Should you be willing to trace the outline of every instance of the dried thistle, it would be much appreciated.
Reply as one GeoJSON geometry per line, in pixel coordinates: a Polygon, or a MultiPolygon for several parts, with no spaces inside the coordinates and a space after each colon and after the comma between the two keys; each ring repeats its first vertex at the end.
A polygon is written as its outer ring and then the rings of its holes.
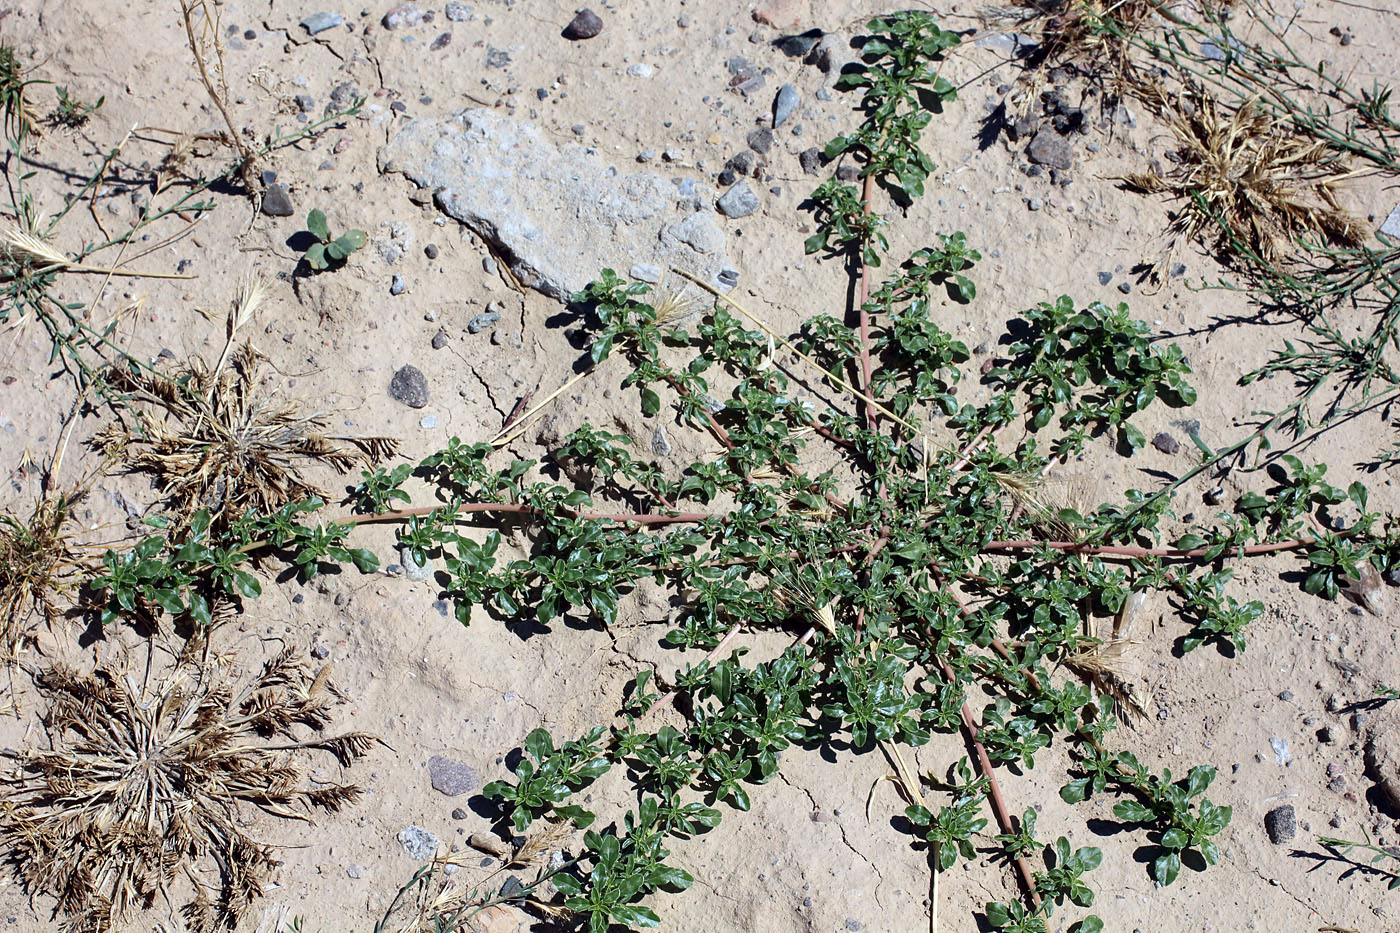
{"type": "Polygon", "coordinates": [[[32,611],[51,623],[60,618],[69,602],[68,597],[81,579],[83,570],[93,563],[74,546],[70,523],[71,509],[82,498],[85,489],[67,493],[47,495],[37,502],[28,521],[0,514],[0,660],[12,660],[32,611]]]}
{"type": "Polygon", "coordinates": [[[1241,245],[1275,266],[1293,254],[1297,238],[1314,234],[1338,245],[1357,246],[1364,242],[1363,225],[1338,204],[1338,183],[1348,177],[1343,160],[1322,141],[1307,139],[1285,128],[1252,100],[1229,112],[1207,95],[1196,95],[1188,105],[1163,104],[1168,124],[1179,145],[1175,155],[1177,166],[1166,174],[1135,173],[1122,180],[1144,193],[1164,193],[1185,202],[1171,220],[1172,242],[1158,268],[1158,273],[1184,239],[1213,245],[1227,252],[1237,252],[1241,245]]]}
{"type": "Polygon", "coordinates": [[[139,686],[135,674],[107,667],[86,675],[58,665],[39,672],[34,680],[49,704],[46,716],[52,749],[16,753],[19,775],[0,804],[0,833],[16,873],[32,893],[43,892],[56,898],[56,912],[65,916],[64,933],[106,933],[186,875],[194,891],[181,911],[187,927],[196,933],[234,928],[278,864],[271,846],[247,834],[245,804],[284,818],[307,820],[313,806],[335,812],[362,793],[356,785],[326,784],[306,788],[300,750],[327,745],[325,738],[296,739],[293,724],[319,729],[327,725],[326,681],[290,654],[277,657],[252,682],[237,690],[216,665],[186,652],[157,683],[139,686]]]}
{"type": "MultiPolygon", "coordinates": [[[[393,438],[323,434],[325,422],[320,414],[304,415],[293,404],[262,399],[256,373],[262,357],[248,343],[222,355],[215,370],[196,360],[171,379],[154,373],[113,370],[114,386],[147,406],[137,412],[138,430],[134,435],[112,426],[98,433],[93,442],[108,453],[122,455],[131,469],[153,473],[172,510],[185,520],[198,509],[208,510],[219,525],[229,523],[251,510],[270,513],[290,502],[323,494],[300,473],[305,461],[320,461],[343,473],[356,464],[371,465],[398,450],[393,438]]],[[[236,309],[228,329],[231,344],[241,311],[236,309]]],[[[257,296],[246,294],[237,307],[244,308],[257,296]]]]}

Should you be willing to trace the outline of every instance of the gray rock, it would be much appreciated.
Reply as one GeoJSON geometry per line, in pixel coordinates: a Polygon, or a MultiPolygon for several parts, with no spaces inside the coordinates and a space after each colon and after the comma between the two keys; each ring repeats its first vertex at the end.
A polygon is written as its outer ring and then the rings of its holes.
{"type": "Polygon", "coordinates": [[[640,62],[629,66],[627,69],[627,75],[634,77],[643,78],[643,79],[652,77],[655,71],[654,66],[648,63],[640,62]]]}
{"type": "Polygon", "coordinates": [[[656,159],[657,155],[656,149],[648,148],[639,153],[636,160],[640,163],[647,163],[656,159]]]}
{"type": "Polygon", "coordinates": [[[425,861],[432,858],[436,854],[439,844],[438,836],[416,825],[411,824],[397,834],[397,838],[406,853],[413,858],[420,861],[425,861]]]}
{"type": "Polygon", "coordinates": [[[1379,228],[1379,232],[1395,239],[1400,239],[1400,205],[1397,205],[1389,214],[1386,219],[1379,228]]]}
{"type": "Polygon", "coordinates": [[[490,68],[501,69],[505,68],[511,64],[511,58],[508,51],[488,46],[485,61],[486,67],[490,68]]]}
{"type": "Polygon", "coordinates": [[[446,47],[450,44],[452,36],[452,32],[443,32],[437,36],[429,46],[429,51],[439,51],[446,47]]]}
{"type": "Polygon", "coordinates": [[[760,128],[747,133],[746,142],[750,149],[764,155],[770,151],[774,143],[774,136],[771,130],[767,128],[760,128]]]}
{"type": "Polygon", "coordinates": [[[1061,170],[1069,170],[1073,164],[1073,152],[1068,142],[1056,133],[1047,129],[1041,129],[1032,140],[1026,150],[1027,156],[1032,162],[1061,170]]]}
{"type": "Polygon", "coordinates": [[[395,372],[389,385],[389,396],[413,408],[422,408],[426,406],[429,397],[426,379],[422,372],[412,365],[405,365],[395,372]]]}
{"type": "Polygon", "coordinates": [[[404,278],[401,274],[396,273],[391,276],[391,284],[389,290],[391,296],[396,296],[400,294],[404,291],[406,286],[404,278]]]}
{"type": "Polygon", "coordinates": [[[352,879],[360,879],[364,876],[365,870],[360,865],[352,863],[346,867],[346,875],[352,879]]]}
{"type": "Polygon", "coordinates": [[[695,252],[704,255],[722,255],[726,245],[725,234],[715,221],[713,214],[707,211],[697,211],[665,228],[662,233],[662,243],[671,241],[685,245],[695,252]]]}
{"type": "Polygon", "coordinates": [[[469,815],[467,811],[460,807],[458,808],[454,808],[451,814],[452,818],[456,820],[463,820],[467,819],[469,815]]]}
{"type": "Polygon", "coordinates": [[[1227,42],[1222,36],[1216,36],[1201,42],[1200,49],[1203,58],[1213,61],[1224,62],[1230,57],[1230,52],[1244,52],[1244,46],[1240,41],[1232,36],[1227,42]]]}
{"type": "Polygon", "coordinates": [[[476,334],[496,323],[500,321],[501,317],[500,312],[492,310],[484,312],[474,317],[468,322],[467,327],[469,333],[476,334]]]}
{"type": "Polygon", "coordinates": [[[423,21],[423,11],[415,5],[410,3],[403,3],[394,7],[385,14],[382,20],[382,26],[391,31],[416,26],[423,21]]]}
{"type": "Polygon", "coordinates": [[[291,201],[289,192],[286,186],[280,183],[268,184],[264,193],[261,207],[262,213],[268,216],[279,217],[291,216],[294,212],[294,207],[291,201]]]}
{"type": "Polygon", "coordinates": [[[299,109],[302,113],[309,113],[313,111],[315,107],[315,100],[311,95],[303,93],[295,96],[294,100],[299,109]]]}
{"type": "Polygon", "coordinates": [[[725,168],[739,175],[754,176],[759,163],[756,154],[752,151],[744,150],[731,157],[725,164],[725,168]]]}
{"type": "Polygon", "coordinates": [[[472,12],[472,5],[453,1],[446,4],[444,12],[446,17],[449,21],[460,22],[466,21],[470,19],[472,12]]]}
{"type": "Polygon", "coordinates": [[[823,150],[818,147],[810,147],[802,152],[799,156],[799,162],[804,174],[815,175],[819,173],[825,162],[823,150]]]}
{"type": "Polygon", "coordinates": [[[309,35],[315,35],[332,28],[342,25],[344,20],[340,14],[329,12],[319,12],[309,15],[300,21],[300,25],[306,30],[309,35]]]}
{"type": "Polygon", "coordinates": [[[1112,279],[1114,273],[1107,271],[1100,271],[1098,274],[1098,280],[1100,285],[1107,286],[1112,279]]]}
{"type": "Polygon", "coordinates": [[[316,645],[311,650],[312,657],[318,660],[324,660],[328,658],[330,653],[329,649],[324,645],[316,645]]]}
{"type": "Polygon", "coordinates": [[[776,96],[773,109],[773,127],[777,128],[783,125],[797,108],[800,102],[799,94],[793,85],[786,82],[779,90],[776,96]]]}
{"type": "Polygon", "coordinates": [[[433,349],[442,349],[450,341],[445,330],[440,329],[433,337],[431,341],[431,345],[433,349]]]}
{"type": "Polygon", "coordinates": [[[659,282],[663,270],[659,265],[635,263],[629,271],[629,276],[634,279],[652,284],[659,282]]]}
{"type": "Polygon", "coordinates": [[[1265,829],[1271,842],[1276,845],[1284,844],[1294,839],[1296,835],[1297,827],[1296,814],[1293,806],[1286,804],[1274,808],[1267,813],[1264,818],[1265,829]]]}
{"type": "Polygon", "coordinates": [[[475,790],[480,784],[479,776],[470,766],[463,762],[443,756],[434,755],[429,759],[428,768],[433,789],[447,796],[455,797],[475,790]]]}
{"type": "Polygon", "coordinates": [[[566,26],[562,32],[563,37],[575,41],[593,38],[600,34],[603,28],[603,22],[599,16],[590,9],[584,8],[578,11],[574,17],[566,26]]]}
{"type": "MultiPolygon", "coordinates": [[[[691,245],[688,236],[665,234],[690,215],[684,205],[678,206],[673,185],[665,177],[643,170],[631,172],[576,144],[549,140],[537,125],[478,108],[443,119],[416,119],[406,124],[379,153],[381,169],[403,173],[420,187],[434,191],[439,208],[486,240],[496,255],[514,257],[511,271],[519,281],[563,302],[597,276],[598,269],[636,262],[683,268],[711,282],[730,262],[724,254],[724,235],[704,240],[708,250],[691,245]]],[[[706,189],[696,191],[696,199],[709,200],[713,195],[706,189]]]]}
{"type": "Polygon", "coordinates": [[[839,75],[843,67],[855,59],[855,52],[851,49],[849,41],[834,33],[823,36],[807,57],[806,62],[814,65],[832,80],[839,75]]]}
{"type": "Polygon", "coordinates": [[[760,208],[759,200],[746,181],[741,181],[720,197],[717,203],[717,207],[720,212],[731,218],[741,218],[752,214],[760,208]]]}
{"type": "Polygon", "coordinates": [[[401,561],[406,579],[415,582],[422,582],[432,578],[433,572],[430,562],[419,562],[410,547],[404,545],[399,548],[401,561]]]}
{"type": "Polygon", "coordinates": [[[1036,197],[1027,199],[1027,206],[1028,210],[1034,212],[1042,210],[1044,206],[1043,199],[1036,197]]]}
{"type": "Polygon", "coordinates": [[[1170,433],[1163,431],[1156,434],[1152,440],[1152,445],[1161,452],[1168,455],[1175,455],[1180,449],[1180,444],[1170,433]]]}
{"type": "Polygon", "coordinates": [[[423,416],[420,420],[420,428],[424,430],[434,430],[437,426],[438,420],[436,415],[430,414],[423,416]]]}
{"type": "Polygon", "coordinates": [[[660,457],[668,456],[672,451],[672,447],[667,436],[664,425],[658,425],[653,435],[651,443],[651,448],[654,455],[660,457]]]}

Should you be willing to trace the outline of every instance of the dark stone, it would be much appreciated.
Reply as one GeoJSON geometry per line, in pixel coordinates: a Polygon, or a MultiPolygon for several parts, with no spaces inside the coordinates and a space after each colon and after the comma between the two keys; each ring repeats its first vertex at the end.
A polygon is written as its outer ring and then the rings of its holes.
{"type": "Polygon", "coordinates": [[[501,314],[495,310],[485,312],[474,317],[468,323],[467,328],[470,333],[476,334],[496,323],[501,319],[501,314]]]}
{"type": "Polygon", "coordinates": [[[1107,286],[1110,282],[1113,276],[1113,273],[1106,271],[1100,271],[1098,274],[1098,280],[1100,285],[1107,286]]]}
{"type": "Polygon", "coordinates": [[[770,151],[774,143],[774,136],[770,128],[759,128],[749,133],[746,138],[747,145],[754,151],[764,155],[770,151]]]}
{"type": "Polygon", "coordinates": [[[1294,806],[1285,804],[1271,810],[1264,816],[1264,823],[1266,831],[1271,842],[1276,845],[1284,844],[1293,840],[1296,835],[1297,824],[1294,806]]]}
{"type": "Polygon", "coordinates": [[[773,41],[772,45],[789,58],[798,58],[807,55],[823,36],[823,31],[815,28],[800,34],[783,36],[773,41]]]}
{"type": "Polygon", "coordinates": [[[310,650],[313,657],[319,660],[324,660],[329,657],[329,649],[323,645],[316,645],[310,650]]]}
{"type": "Polygon", "coordinates": [[[405,365],[394,374],[389,385],[389,396],[413,408],[424,408],[428,402],[429,396],[426,378],[420,370],[411,365],[405,365]]]}
{"type": "Polygon", "coordinates": [[[859,176],[859,167],[853,163],[847,162],[839,166],[835,174],[838,180],[849,182],[855,181],[859,176]]]}
{"type": "Polygon", "coordinates": [[[726,168],[720,172],[717,178],[717,182],[722,186],[728,187],[736,182],[738,177],[734,170],[726,168]]]}
{"type": "Polygon", "coordinates": [[[452,32],[444,32],[437,36],[429,46],[429,51],[439,51],[446,47],[450,44],[452,36],[452,32]]]}
{"type": "Polygon", "coordinates": [[[561,33],[564,38],[575,41],[593,38],[600,34],[603,28],[603,20],[590,9],[585,8],[578,11],[561,33]]]}
{"type": "Polygon", "coordinates": [[[429,243],[424,247],[425,256],[430,260],[435,260],[439,254],[439,249],[435,244],[429,243]]]}
{"type": "Polygon", "coordinates": [[[469,815],[467,811],[459,807],[460,808],[454,808],[451,813],[452,818],[456,820],[463,820],[467,819],[469,815]]]}
{"type": "Polygon", "coordinates": [[[819,173],[826,160],[822,149],[818,147],[812,147],[803,151],[799,156],[799,161],[804,174],[815,175],[819,173]]]}
{"type": "Polygon", "coordinates": [[[262,213],[268,216],[279,217],[291,216],[295,211],[287,188],[284,184],[273,183],[268,185],[264,193],[261,207],[262,213]]]}
{"type": "Polygon", "coordinates": [[[718,199],[717,206],[718,210],[726,216],[732,218],[740,218],[750,215],[759,209],[761,203],[746,181],[737,184],[718,199]]]}
{"type": "Polygon", "coordinates": [[[1069,170],[1073,164],[1073,153],[1068,142],[1056,133],[1042,129],[1032,139],[1026,150],[1027,156],[1032,162],[1062,170],[1069,170]]]}
{"type": "Polygon", "coordinates": [[[741,175],[756,176],[756,170],[759,164],[757,157],[754,152],[745,150],[730,158],[725,164],[725,169],[741,175]]]}
{"type": "Polygon", "coordinates": [[[446,331],[440,329],[433,337],[431,341],[431,345],[433,349],[441,349],[447,345],[449,339],[446,331]]]}
{"type": "Polygon", "coordinates": [[[1170,434],[1166,432],[1159,432],[1152,438],[1152,445],[1161,452],[1168,455],[1173,455],[1179,452],[1180,448],[1179,442],[1170,434]]]}

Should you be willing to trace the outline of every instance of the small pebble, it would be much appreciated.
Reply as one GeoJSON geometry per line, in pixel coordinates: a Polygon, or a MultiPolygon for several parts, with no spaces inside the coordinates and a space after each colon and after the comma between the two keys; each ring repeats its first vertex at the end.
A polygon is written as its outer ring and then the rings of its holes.
{"type": "Polygon", "coordinates": [[[1118,283],[1117,289],[1124,295],[1130,294],[1132,286],[1130,281],[1124,281],[1118,283]]]}
{"type": "Polygon", "coordinates": [[[405,3],[394,7],[385,14],[381,21],[384,28],[391,31],[416,26],[423,20],[423,13],[421,9],[410,3],[405,3]]]}
{"type": "Polygon", "coordinates": [[[752,214],[759,209],[760,203],[756,195],[749,186],[747,181],[741,181],[726,192],[717,202],[717,209],[726,216],[732,218],[741,218],[752,214]]]}
{"type": "Polygon", "coordinates": [[[311,650],[311,655],[318,660],[324,660],[329,657],[329,649],[323,645],[316,645],[311,650]]]}
{"type": "Polygon", "coordinates": [[[773,127],[777,128],[783,125],[797,108],[800,101],[798,93],[792,84],[783,84],[779,90],[775,99],[773,111],[773,127]]]}
{"type": "Polygon", "coordinates": [[[437,416],[430,414],[423,416],[420,420],[420,427],[425,430],[434,430],[437,426],[437,416]]]}
{"type": "Polygon", "coordinates": [[[344,21],[340,14],[328,12],[318,12],[303,18],[300,23],[310,36],[341,25],[344,21]]]}
{"type": "Polygon", "coordinates": [[[446,18],[450,21],[461,22],[469,20],[472,12],[471,5],[453,1],[447,3],[444,10],[446,18]]]}
{"type": "Polygon", "coordinates": [[[439,254],[439,248],[434,244],[430,243],[426,245],[424,250],[426,258],[433,260],[437,259],[439,254]]]}
{"type": "Polygon", "coordinates": [[[640,62],[632,65],[628,67],[627,74],[631,76],[645,79],[653,76],[654,72],[654,68],[650,63],[640,62]]]}
{"type": "Polygon", "coordinates": [[[433,789],[447,796],[458,796],[475,790],[481,781],[473,768],[461,761],[443,756],[434,755],[429,759],[428,768],[433,789]]]}
{"type": "Polygon", "coordinates": [[[654,284],[660,281],[662,270],[659,265],[638,263],[633,265],[629,271],[630,277],[634,279],[652,284],[654,284]]]}
{"type": "Polygon", "coordinates": [[[425,861],[431,858],[436,854],[439,844],[438,836],[416,825],[411,824],[398,833],[397,838],[404,851],[413,858],[420,861],[425,861]]]}
{"type": "Polygon", "coordinates": [[[664,457],[669,455],[672,451],[672,447],[669,441],[665,430],[664,425],[658,425],[653,435],[651,446],[653,454],[659,457],[664,457]]]}
{"type": "Polygon", "coordinates": [[[424,408],[428,402],[428,389],[425,376],[420,370],[411,365],[405,365],[394,373],[388,389],[390,397],[413,408],[424,408]]]}
{"type": "Polygon", "coordinates": [[[1152,438],[1152,445],[1161,452],[1168,455],[1175,455],[1180,449],[1180,445],[1173,435],[1166,432],[1159,432],[1152,438]]]}
{"type": "Polygon", "coordinates": [[[1284,804],[1271,810],[1264,817],[1265,828],[1271,842],[1276,845],[1284,844],[1295,838],[1297,829],[1297,824],[1295,812],[1293,805],[1284,804]]]}
{"type": "Polygon", "coordinates": [[[364,875],[364,870],[360,865],[352,863],[346,867],[346,873],[349,878],[354,879],[361,879],[364,875]]]}
{"type": "Polygon", "coordinates": [[[500,312],[493,310],[489,310],[472,318],[466,326],[470,334],[476,334],[496,323],[501,320],[501,316],[500,312]]]}
{"type": "Polygon", "coordinates": [[[1098,281],[1100,285],[1107,286],[1110,282],[1113,276],[1113,273],[1108,271],[1100,271],[1098,274],[1098,281]]]}
{"type": "Polygon", "coordinates": [[[760,128],[747,133],[746,142],[749,148],[761,154],[769,153],[774,144],[774,136],[771,130],[767,128],[760,128]]]}
{"type": "Polygon", "coordinates": [[[657,153],[655,149],[647,148],[637,155],[636,160],[640,163],[647,163],[656,159],[657,153]]]}
{"type": "Polygon", "coordinates": [[[437,36],[429,46],[429,51],[439,51],[446,47],[450,44],[452,36],[452,32],[443,32],[437,36]]]}
{"type": "Polygon", "coordinates": [[[291,216],[295,211],[287,187],[279,183],[268,184],[264,193],[261,207],[262,213],[268,216],[279,217],[291,216]]]}
{"type": "Polygon", "coordinates": [[[431,340],[431,345],[433,349],[441,349],[447,345],[449,339],[445,330],[440,329],[431,340]]]}
{"type": "Polygon", "coordinates": [[[589,8],[583,8],[578,11],[571,21],[567,24],[562,32],[564,38],[575,41],[593,38],[600,34],[603,28],[603,20],[589,8]]]}
{"type": "Polygon", "coordinates": [[[1026,200],[1028,210],[1034,212],[1039,211],[1043,208],[1044,204],[1043,200],[1039,198],[1033,197],[1026,200]]]}
{"type": "Polygon", "coordinates": [[[400,295],[405,289],[405,281],[402,275],[396,273],[391,276],[391,283],[389,291],[392,296],[400,295]]]}

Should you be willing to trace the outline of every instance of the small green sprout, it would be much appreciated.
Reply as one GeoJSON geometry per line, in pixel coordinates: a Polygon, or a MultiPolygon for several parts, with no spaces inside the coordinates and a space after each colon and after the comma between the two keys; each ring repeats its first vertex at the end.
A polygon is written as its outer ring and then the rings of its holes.
{"type": "Polygon", "coordinates": [[[353,229],[337,237],[332,236],[325,214],[320,209],[312,209],[307,216],[307,229],[318,240],[305,251],[306,261],[313,270],[319,271],[341,266],[349,255],[367,244],[367,235],[363,230],[353,229]]]}

